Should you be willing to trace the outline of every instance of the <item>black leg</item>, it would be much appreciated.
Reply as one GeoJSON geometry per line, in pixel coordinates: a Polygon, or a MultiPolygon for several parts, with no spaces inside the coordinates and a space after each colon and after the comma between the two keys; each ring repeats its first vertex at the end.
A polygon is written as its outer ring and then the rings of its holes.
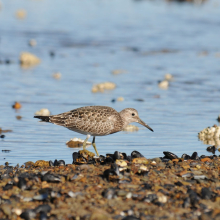
{"type": "Polygon", "coordinates": [[[93,138],[92,144],[98,157],[99,157],[99,154],[96,147],[95,140],[95,135],[93,138]]]}

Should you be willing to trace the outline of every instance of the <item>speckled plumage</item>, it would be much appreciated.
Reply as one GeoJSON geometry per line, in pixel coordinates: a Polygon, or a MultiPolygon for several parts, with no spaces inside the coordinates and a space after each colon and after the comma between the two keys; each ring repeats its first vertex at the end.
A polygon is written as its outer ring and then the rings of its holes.
{"type": "MultiPolygon", "coordinates": [[[[69,129],[82,134],[86,134],[88,139],[90,135],[94,137],[97,136],[103,136],[115,133],[124,129],[129,123],[133,122],[137,122],[143,125],[149,129],[153,131],[152,129],[139,118],[137,110],[131,108],[127,108],[118,113],[115,109],[105,106],[87,106],[79,108],[63,113],[57,115],[47,116],[35,116],[33,117],[38,118],[43,121],[50,122],[57,125],[63,126],[69,129]]],[[[92,142],[95,143],[95,137],[92,142]]]]}
{"type": "Polygon", "coordinates": [[[50,122],[59,125],[63,126],[71,130],[84,134],[89,134],[93,136],[102,136],[114,133],[122,130],[123,124],[123,122],[118,112],[112,108],[108,107],[100,106],[90,106],[86,107],[83,107],[76,109],[60,114],[52,116],[50,116],[50,122]]]}

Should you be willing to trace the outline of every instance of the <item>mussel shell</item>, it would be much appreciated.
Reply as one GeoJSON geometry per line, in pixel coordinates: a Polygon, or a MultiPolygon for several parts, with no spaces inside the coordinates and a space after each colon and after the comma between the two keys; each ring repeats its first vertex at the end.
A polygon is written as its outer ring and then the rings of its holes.
{"type": "Polygon", "coordinates": [[[207,151],[212,153],[215,154],[216,148],[215,146],[210,146],[208,147],[207,147],[206,151],[207,149],[207,151]]]}
{"type": "Polygon", "coordinates": [[[137,151],[133,151],[131,154],[131,159],[144,157],[141,153],[137,151]]]}
{"type": "Polygon", "coordinates": [[[72,155],[73,160],[73,164],[76,163],[76,159],[77,160],[79,156],[78,152],[74,152],[72,155]]]}
{"type": "Polygon", "coordinates": [[[194,152],[191,157],[192,160],[198,160],[199,158],[198,153],[196,152],[194,152]]]}
{"type": "Polygon", "coordinates": [[[54,166],[54,164],[52,160],[50,160],[49,163],[50,166],[54,166]]]}
{"type": "Polygon", "coordinates": [[[173,153],[168,151],[165,151],[163,152],[165,156],[164,158],[167,158],[171,160],[174,159],[178,159],[179,157],[173,153]]]}
{"type": "Polygon", "coordinates": [[[115,151],[113,156],[114,160],[120,159],[121,155],[120,157],[121,153],[119,151],[115,151]]]}
{"type": "Polygon", "coordinates": [[[188,154],[184,154],[180,157],[183,158],[185,160],[191,159],[191,158],[188,154]]]}

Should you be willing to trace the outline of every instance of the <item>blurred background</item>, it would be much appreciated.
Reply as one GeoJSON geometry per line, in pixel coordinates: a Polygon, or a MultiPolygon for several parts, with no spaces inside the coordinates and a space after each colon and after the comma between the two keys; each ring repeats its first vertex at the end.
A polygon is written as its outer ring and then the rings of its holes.
{"type": "MultiPolygon", "coordinates": [[[[51,114],[57,114],[87,105],[101,105],[113,107],[118,111],[128,107],[132,107],[138,110],[140,118],[152,127],[155,132],[151,132],[137,123],[135,131],[124,131],[112,135],[96,138],[97,147],[100,154],[112,153],[117,150],[129,154],[134,150],[138,150],[148,158],[163,156],[163,151],[170,151],[180,156],[184,153],[191,155],[195,150],[200,155],[205,154],[211,155],[205,149],[210,145],[198,139],[198,132],[207,127],[218,123],[216,119],[220,113],[220,64],[220,3],[216,0],[198,1],[132,0],[64,0],[0,0],[0,126],[1,130],[0,149],[0,164],[7,162],[13,165],[20,164],[29,161],[63,159],[68,163],[72,163],[72,153],[80,149],[68,148],[66,142],[75,137],[85,139],[85,136],[71,131],[62,127],[46,123],[39,123],[37,119],[32,118],[36,112],[44,108],[48,109],[51,114]]],[[[93,147],[87,149],[94,152],[93,147]]]]}

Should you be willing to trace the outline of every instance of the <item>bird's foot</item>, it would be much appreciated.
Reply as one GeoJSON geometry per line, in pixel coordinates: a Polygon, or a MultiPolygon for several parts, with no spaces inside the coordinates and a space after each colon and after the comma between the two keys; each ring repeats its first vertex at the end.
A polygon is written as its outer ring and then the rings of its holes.
{"type": "Polygon", "coordinates": [[[92,144],[95,150],[97,157],[99,157],[99,154],[97,150],[96,145],[97,144],[93,143],[92,144]]]}

